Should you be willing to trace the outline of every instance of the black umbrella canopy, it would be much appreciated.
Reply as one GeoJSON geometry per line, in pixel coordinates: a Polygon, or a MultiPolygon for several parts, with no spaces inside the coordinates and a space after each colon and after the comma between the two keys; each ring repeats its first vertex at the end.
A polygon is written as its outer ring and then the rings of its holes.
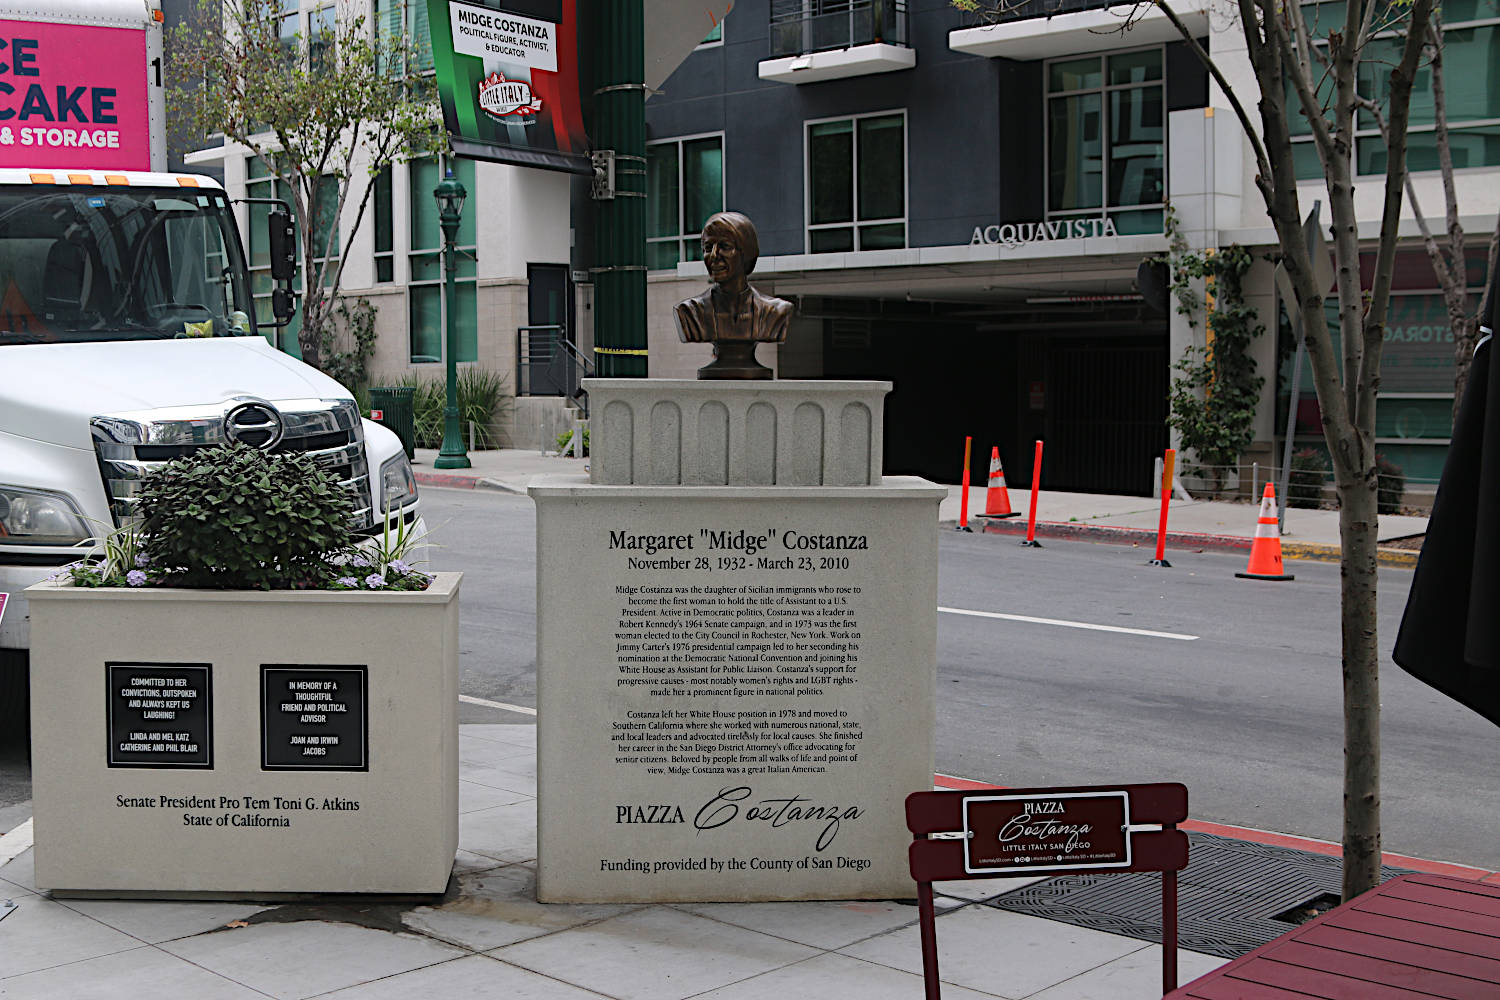
{"type": "Polygon", "coordinates": [[[1491,273],[1487,312],[1481,319],[1480,339],[1473,361],[1393,655],[1398,666],[1500,726],[1500,366],[1492,363],[1494,333],[1500,326],[1500,273],[1491,273]]]}

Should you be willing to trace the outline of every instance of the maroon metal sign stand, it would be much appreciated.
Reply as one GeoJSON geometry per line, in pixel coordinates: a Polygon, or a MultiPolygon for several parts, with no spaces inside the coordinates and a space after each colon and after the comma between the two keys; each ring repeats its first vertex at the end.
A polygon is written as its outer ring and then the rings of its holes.
{"type": "Polygon", "coordinates": [[[1035,873],[1099,874],[1133,872],[1162,873],[1162,929],[1163,995],[1177,988],[1177,872],[1188,865],[1188,838],[1175,826],[1187,818],[1187,790],[1180,782],[1126,785],[917,792],[906,797],[907,826],[915,838],[909,849],[910,872],[917,883],[926,1000],[941,1000],[932,882],[1035,873]]]}

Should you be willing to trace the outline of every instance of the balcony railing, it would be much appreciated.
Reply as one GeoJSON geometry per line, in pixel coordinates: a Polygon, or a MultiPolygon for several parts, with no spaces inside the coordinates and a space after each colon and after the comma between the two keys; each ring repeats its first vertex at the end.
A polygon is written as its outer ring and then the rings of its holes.
{"type": "Polygon", "coordinates": [[[981,23],[990,24],[1045,17],[1091,10],[1098,10],[1135,3],[1135,0],[1013,0],[998,5],[993,9],[987,9],[980,17],[981,23]]]}
{"type": "Polygon", "coordinates": [[[876,43],[904,46],[909,45],[906,0],[772,0],[770,17],[771,57],[776,58],[876,43]]]}

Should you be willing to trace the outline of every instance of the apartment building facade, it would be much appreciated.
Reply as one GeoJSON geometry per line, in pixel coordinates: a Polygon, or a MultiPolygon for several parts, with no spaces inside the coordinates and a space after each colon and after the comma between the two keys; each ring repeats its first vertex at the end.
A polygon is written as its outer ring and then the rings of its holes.
{"type": "MultiPolygon", "coordinates": [[[[704,41],[669,73],[648,57],[647,237],[649,374],[690,378],[709,349],[677,341],[670,307],[705,286],[697,234],[712,211],[741,210],[758,224],[761,254],[753,281],[763,291],[794,300],[799,311],[786,344],[759,350],[781,377],[889,379],[886,468],[956,481],[965,436],[973,436],[979,461],[998,445],[1012,483],[1027,483],[1032,441],[1046,440],[1048,488],[1150,493],[1154,460],[1172,441],[1165,417],[1174,363],[1204,338],[1203,325],[1143,301],[1136,279],[1141,260],[1168,252],[1167,212],[1194,249],[1242,244],[1261,257],[1275,249],[1242,134],[1224,96],[1163,16],[1124,17],[1131,7],[1090,0],[1025,0],[981,21],[941,0],[740,0],[717,27],[698,4],[646,4],[648,20],[704,41]]],[[[561,372],[547,345],[562,339],[586,357],[593,348],[589,181],[558,172],[460,159],[455,170],[471,192],[459,241],[472,255],[459,270],[459,361],[502,373],[516,402],[502,431],[516,446],[542,447],[573,418],[564,395],[576,372],[561,372]]],[[[343,293],[377,305],[379,338],[372,370],[383,375],[441,372],[444,345],[436,212],[431,193],[444,165],[430,160],[397,165],[377,179],[371,215],[338,249],[347,256],[343,293]]],[[[1436,479],[1447,446],[1453,355],[1445,312],[1407,207],[1383,372],[1379,446],[1416,483],[1436,479]]],[[[1494,226],[1500,143],[1500,0],[1462,0],[1444,6],[1459,203],[1473,239],[1470,283],[1482,287],[1484,237],[1494,226]]],[[[1252,352],[1265,381],[1247,462],[1279,463],[1288,411],[1298,447],[1318,444],[1317,404],[1305,375],[1295,404],[1289,399],[1287,333],[1269,262],[1258,260],[1244,287],[1266,330],[1252,352]]],[[[1253,109],[1255,88],[1232,12],[1207,0],[1176,0],[1173,7],[1253,109]]],[[[1414,100],[1412,170],[1422,207],[1440,212],[1430,80],[1422,79],[1414,100]]],[[[1373,123],[1363,123],[1357,156],[1361,237],[1373,238],[1378,224],[1383,149],[1373,123]]],[[[233,194],[268,193],[272,185],[245,150],[222,145],[189,158],[218,171],[233,194]]],[[[413,38],[425,37],[425,4],[365,0],[374,24],[405,16],[413,38]]],[[[309,33],[334,7],[328,0],[281,0],[289,31],[309,33]]],[[[1304,208],[1324,195],[1315,155],[1303,144],[1304,208]]]]}
{"type": "MultiPolygon", "coordinates": [[[[1248,147],[1228,103],[1172,25],[1159,13],[1091,0],[1026,0],[980,20],[939,0],[740,0],[724,26],[722,46],[697,50],[647,103],[652,198],[649,330],[653,375],[690,375],[697,353],[675,341],[669,306],[704,280],[693,237],[703,213],[721,206],[747,213],[760,226],[759,288],[797,301],[801,313],[777,361],[782,377],[876,377],[894,381],[887,417],[887,467],[954,481],[967,435],[983,454],[999,445],[1011,482],[1027,482],[1032,440],[1047,441],[1043,483],[1052,488],[1150,493],[1154,458],[1172,440],[1165,421],[1172,366],[1191,344],[1204,345],[1204,324],[1143,302],[1136,278],[1141,259],[1168,251],[1167,207],[1193,249],[1244,244],[1259,257],[1244,287],[1266,330],[1253,351],[1264,385],[1247,462],[1279,463],[1288,410],[1298,448],[1320,442],[1316,400],[1307,375],[1290,407],[1288,330],[1265,257],[1277,242],[1255,187],[1248,147]]],[[[1379,446],[1415,483],[1436,479],[1446,452],[1454,366],[1446,313],[1407,206],[1383,370],[1379,446]]],[[[1494,183],[1500,176],[1500,6],[1493,0],[1465,0],[1461,9],[1445,5],[1449,91],[1459,201],[1472,234],[1470,285],[1482,288],[1484,243],[1495,222],[1494,183]]],[[[1233,10],[1204,0],[1176,0],[1174,8],[1253,112],[1257,93],[1233,10]]],[[[1441,214],[1430,75],[1422,77],[1414,100],[1411,166],[1422,207],[1441,214]]],[[[1362,121],[1356,160],[1362,238],[1378,232],[1384,150],[1373,121],[1362,121]]],[[[1325,197],[1315,151],[1304,137],[1298,144],[1304,208],[1325,197]]],[[[1326,4],[1306,8],[1310,17],[1335,16],[1326,4]]]]}

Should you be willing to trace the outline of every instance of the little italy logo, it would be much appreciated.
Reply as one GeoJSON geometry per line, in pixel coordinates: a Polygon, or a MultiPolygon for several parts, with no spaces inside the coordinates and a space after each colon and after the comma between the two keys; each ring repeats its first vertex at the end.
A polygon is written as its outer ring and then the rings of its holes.
{"type": "Polygon", "coordinates": [[[482,111],[499,120],[529,117],[539,112],[543,106],[541,98],[534,96],[528,82],[508,79],[496,71],[478,83],[477,103],[482,111]]]}

